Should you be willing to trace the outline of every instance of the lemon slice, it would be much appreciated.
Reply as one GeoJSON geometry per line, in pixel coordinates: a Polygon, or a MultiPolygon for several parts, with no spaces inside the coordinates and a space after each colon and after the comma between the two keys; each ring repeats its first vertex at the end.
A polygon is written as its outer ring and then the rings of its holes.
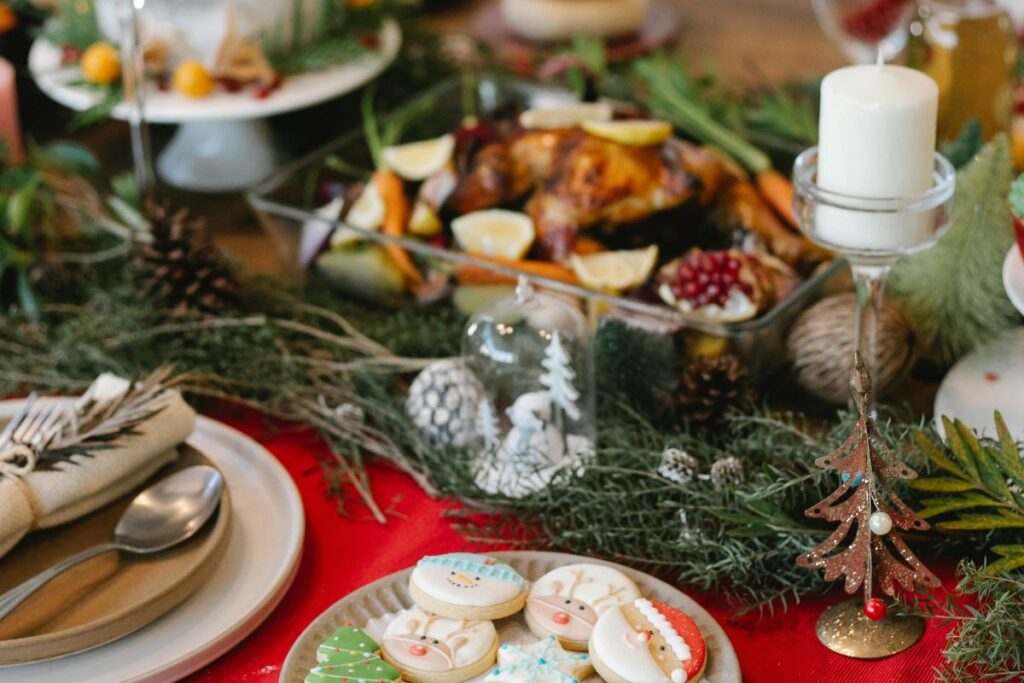
{"type": "Polygon", "coordinates": [[[607,103],[600,102],[596,103],[582,103],[570,105],[536,108],[523,111],[519,117],[519,124],[525,129],[548,129],[569,128],[577,126],[586,121],[611,121],[613,114],[612,107],[607,103]]]}
{"type": "Polygon", "coordinates": [[[406,180],[415,181],[424,180],[443,168],[452,157],[455,144],[454,135],[447,134],[437,138],[400,145],[385,147],[382,151],[382,158],[386,166],[406,180]]]}
{"type": "Polygon", "coordinates": [[[535,237],[535,231],[532,219],[524,213],[500,209],[491,209],[469,213],[454,219],[451,224],[452,231],[460,247],[465,251],[472,254],[514,260],[522,258],[532,245],[535,237]]]}
{"type": "Polygon", "coordinates": [[[668,122],[659,120],[637,120],[597,121],[589,120],[581,123],[582,128],[592,135],[623,144],[637,146],[647,146],[662,143],[672,136],[672,127],[668,122]]]}
{"type": "Polygon", "coordinates": [[[582,256],[573,254],[571,258],[571,266],[581,282],[590,288],[602,290],[621,291],[638,286],[647,281],[656,264],[658,253],[658,246],[651,246],[645,249],[603,252],[582,256]]]}

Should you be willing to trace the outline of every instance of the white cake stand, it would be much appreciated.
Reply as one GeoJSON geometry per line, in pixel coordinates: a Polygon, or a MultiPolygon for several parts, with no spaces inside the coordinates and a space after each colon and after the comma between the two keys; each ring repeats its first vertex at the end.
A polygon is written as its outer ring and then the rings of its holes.
{"type": "MultiPolygon", "coordinates": [[[[997,409],[1002,415],[1011,434],[1019,440],[1024,441],[1024,326],[1006,334],[999,339],[972,352],[957,362],[944,379],[936,397],[934,411],[936,428],[944,438],[941,416],[957,417],[975,431],[989,437],[996,437],[993,415],[997,409]]],[[[1003,279],[1008,296],[1018,310],[1024,315],[1024,259],[1015,244],[1007,255],[1003,269],[1003,279]]]]}
{"type": "MultiPolygon", "coordinates": [[[[320,71],[291,76],[265,99],[257,99],[247,92],[229,93],[221,91],[203,99],[191,99],[172,91],[161,91],[152,82],[147,85],[146,118],[150,123],[180,124],[178,131],[160,155],[156,166],[163,180],[177,187],[200,192],[226,192],[247,189],[269,175],[275,169],[275,156],[265,118],[308,107],[352,91],[373,79],[395,59],[401,44],[401,32],[397,21],[389,18],[381,28],[378,50],[355,60],[320,71]]],[[[30,72],[41,90],[60,104],[76,110],[85,110],[97,104],[103,95],[94,89],[68,83],[81,76],[77,68],[61,65],[61,48],[40,38],[32,45],[29,56],[30,72]]],[[[114,119],[127,120],[130,106],[123,101],[111,112],[114,119]]]]}

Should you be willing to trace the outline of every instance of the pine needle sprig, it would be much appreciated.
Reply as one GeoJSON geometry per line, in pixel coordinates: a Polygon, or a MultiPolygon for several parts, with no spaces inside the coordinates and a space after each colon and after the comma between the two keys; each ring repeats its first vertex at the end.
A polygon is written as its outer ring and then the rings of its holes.
{"type": "Polygon", "coordinates": [[[1019,325],[1019,315],[1005,294],[1001,276],[1002,262],[1013,241],[1012,221],[1007,202],[1013,176],[1013,169],[1008,139],[1002,134],[988,144],[958,175],[952,223],[934,248],[900,262],[893,270],[889,290],[914,318],[926,346],[942,361],[951,362],[978,346],[1019,325]]]}
{"type": "Polygon", "coordinates": [[[967,681],[1006,682],[1024,679],[1024,573],[1018,572],[995,574],[970,562],[965,562],[960,565],[956,600],[951,596],[947,603],[936,610],[933,616],[956,625],[948,635],[943,655],[946,662],[935,671],[937,679],[943,683],[962,683],[967,681]]]}

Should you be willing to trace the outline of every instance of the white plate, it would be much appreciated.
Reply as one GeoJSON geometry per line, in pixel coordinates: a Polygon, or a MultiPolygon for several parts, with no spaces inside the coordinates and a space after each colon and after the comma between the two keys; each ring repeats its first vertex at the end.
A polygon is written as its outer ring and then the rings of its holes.
{"type": "MultiPolygon", "coordinates": [[[[224,558],[208,582],[180,606],[143,629],[97,649],[46,662],[0,668],[0,683],[52,683],[59,680],[80,683],[163,683],[179,679],[199,669],[231,649],[254,630],[271,613],[292,582],[299,563],[304,533],[304,516],[301,498],[289,474],[269,452],[244,434],[211,419],[200,417],[189,441],[219,468],[231,492],[233,517],[231,536],[224,558]]],[[[7,401],[0,403],[0,416],[12,417],[21,402],[7,401]]]]}
{"type": "MultiPolygon", "coordinates": [[[[388,18],[381,27],[379,49],[355,60],[319,71],[299,74],[286,78],[281,86],[265,99],[258,100],[246,92],[230,93],[219,91],[206,98],[191,99],[172,91],[161,92],[152,82],[147,85],[146,118],[153,123],[178,123],[191,121],[238,120],[268,117],[280,113],[301,109],[355,90],[375,77],[394,60],[401,44],[401,31],[396,21],[388,18]]],[[[96,89],[67,83],[81,78],[78,68],[61,65],[61,48],[41,38],[35,41],[30,50],[28,63],[31,74],[42,91],[61,104],[75,110],[84,110],[98,103],[103,95],[96,89]]],[[[128,104],[123,102],[112,111],[115,118],[127,119],[129,112],[128,104]]]]}
{"type": "Polygon", "coordinates": [[[1014,243],[1006,257],[1003,267],[1003,280],[1005,289],[1009,298],[1020,313],[1024,316],[1024,258],[1019,247],[1014,243]]]}
{"type": "Polygon", "coordinates": [[[940,416],[955,417],[980,434],[990,437],[996,437],[993,415],[996,410],[1000,411],[1011,433],[1019,440],[1024,440],[1024,327],[1010,332],[994,342],[972,352],[956,363],[943,380],[936,396],[934,408],[936,430],[945,438],[940,416]]]}
{"type": "MultiPolygon", "coordinates": [[[[739,663],[734,650],[723,629],[698,603],[678,589],[645,573],[617,564],[569,554],[531,551],[509,551],[488,553],[505,560],[528,580],[533,581],[556,567],[581,562],[603,564],[615,567],[631,578],[644,596],[679,608],[693,619],[705,637],[708,649],[708,659],[704,676],[711,683],[741,683],[739,663]]],[[[302,683],[315,661],[315,653],[319,645],[346,621],[361,627],[369,626],[369,636],[378,638],[388,615],[409,607],[413,604],[407,588],[411,567],[382,578],[355,591],[331,606],[307,627],[293,645],[282,668],[278,683],[302,683]]],[[[537,639],[528,633],[520,614],[496,622],[502,642],[520,642],[537,639]]],[[[602,680],[595,675],[584,682],[602,680]]],[[[483,674],[471,681],[481,681],[487,674],[483,674]]]]}

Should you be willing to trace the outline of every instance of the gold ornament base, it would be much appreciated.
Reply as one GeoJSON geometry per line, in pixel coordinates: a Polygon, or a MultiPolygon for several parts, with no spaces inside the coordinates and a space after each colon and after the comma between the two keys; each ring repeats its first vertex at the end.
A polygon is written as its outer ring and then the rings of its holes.
{"type": "Polygon", "coordinates": [[[816,631],[819,641],[827,648],[839,654],[858,659],[875,659],[887,657],[904,651],[919,641],[923,634],[925,625],[922,617],[909,615],[887,615],[883,620],[871,621],[863,614],[864,604],[862,599],[855,599],[836,604],[825,610],[817,622],[816,631]]]}

